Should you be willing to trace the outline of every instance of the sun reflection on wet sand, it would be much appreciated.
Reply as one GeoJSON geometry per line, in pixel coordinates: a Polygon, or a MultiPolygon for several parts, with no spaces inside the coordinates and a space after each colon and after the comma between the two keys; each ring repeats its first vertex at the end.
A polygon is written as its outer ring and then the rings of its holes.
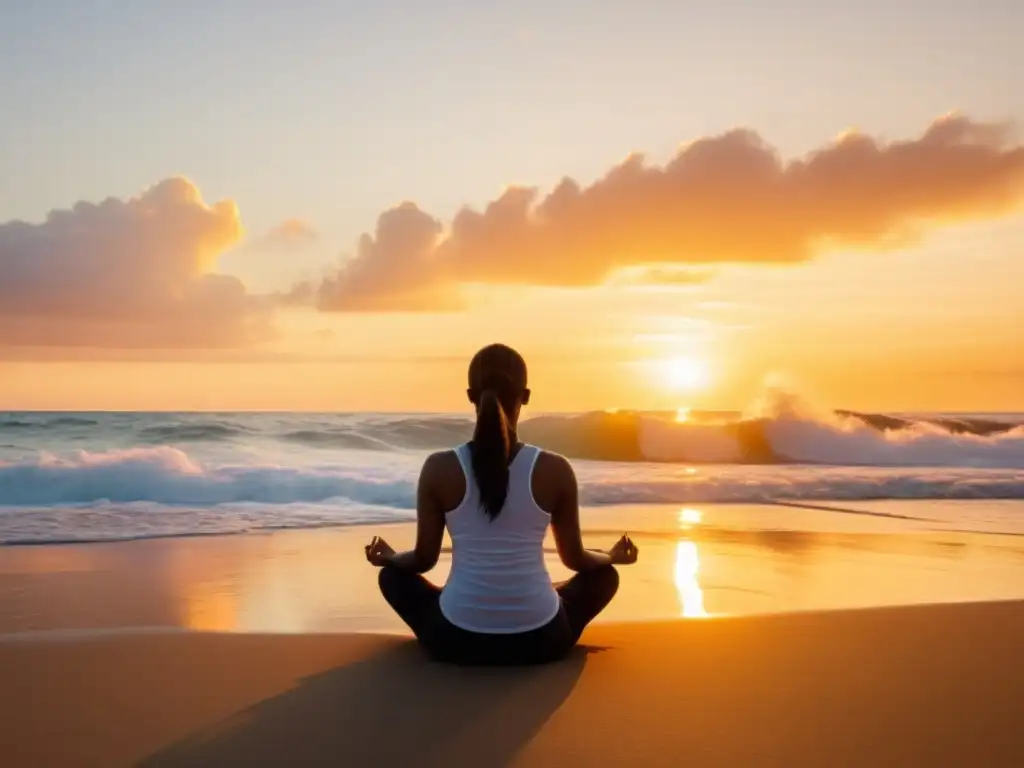
{"type": "MultiPolygon", "coordinates": [[[[699,566],[699,553],[697,545],[694,541],[684,539],[677,542],[675,557],[674,580],[680,603],[682,615],[688,618],[705,617],[709,615],[704,608],[704,595],[698,580],[699,566]]],[[[681,530],[690,530],[702,521],[704,515],[697,509],[686,507],[679,510],[678,521],[681,530]]]]}
{"type": "Polygon", "coordinates": [[[699,524],[703,517],[702,513],[698,510],[691,508],[684,508],[679,511],[678,518],[681,527],[687,529],[694,525],[699,524]]]}
{"type": "Polygon", "coordinates": [[[186,589],[193,587],[184,593],[183,600],[185,610],[182,623],[189,629],[211,631],[238,631],[240,627],[238,611],[238,595],[227,589],[199,583],[195,585],[185,585],[186,589]]]}
{"type": "Polygon", "coordinates": [[[704,600],[703,591],[698,581],[699,561],[699,556],[696,544],[691,541],[684,540],[678,542],[676,548],[675,568],[674,579],[680,602],[682,617],[693,618],[709,616],[704,607],[704,600]]]}

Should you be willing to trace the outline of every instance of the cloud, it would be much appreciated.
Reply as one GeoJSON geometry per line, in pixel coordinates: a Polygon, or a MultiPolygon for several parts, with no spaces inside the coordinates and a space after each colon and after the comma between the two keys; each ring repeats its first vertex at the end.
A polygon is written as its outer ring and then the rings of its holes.
{"type": "MultiPolygon", "coordinates": [[[[401,311],[452,309],[460,307],[461,302],[452,287],[443,257],[439,258],[437,243],[442,230],[441,223],[421,210],[414,203],[404,203],[380,215],[374,235],[364,234],[360,240],[356,254],[338,274],[325,279],[316,293],[317,303],[322,310],[371,311],[383,308],[401,311]]],[[[296,287],[299,294],[305,293],[303,287],[296,287]]]]}
{"type": "Polygon", "coordinates": [[[948,223],[995,217],[1011,211],[1024,200],[1024,145],[1013,142],[1006,126],[976,122],[960,114],[937,119],[917,138],[889,143],[852,131],[803,157],[786,161],[755,132],[739,129],[686,144],[665,166],[650,166],[641,155],[632,155],[587,188],[567,177],[544,198],[533,188],[512,187],[480,211],[464,208],[447,227],[409,201],[380,215],[375,233],[363,235],[355,255],[317,287],[317,302],[323,310],[360,311],[428,310],[459,307],[458,285],[473,283],[508,285],[585,286],[604,283],[617,269],[663,265],[780,264],[803,262],[830,248],[890,250],[913,242],[935,228],[948,223]]]}
{"type": "Polygon", "coordinates": [[[661,265],[632,267],[623,268],[614,273],[610,281],[617,285],[637,286],[670,287],[674,288],[700,285],[712,279],[714,275],[712,271],[704,269],[692,269],[676,264],[665,264],[661,265]]]}
{"type": "Polygon", "coordinates": [[[251,247],[263,250],[281,250],[299,248],[317,243],[321,236],[310,223],[298,218],[291,218],[284,220],[263,235],[252,242],[251,247]]]}
{"type": "Polygon", "coordinates": [[[195,186],[184,178],[169,178],[126,201],[110,198],[100,203],[79,202],[72,209],[54,210],[39,224],[13,221],[0,225],[0,345],[123,347],[217,347],[241,344],[267,335],[272,308],[266,300],[253,296],[237,278],[212,272],[219,255],[240,240],[242,229],[235,203],[224,200],[208,206],[195,186]]]}

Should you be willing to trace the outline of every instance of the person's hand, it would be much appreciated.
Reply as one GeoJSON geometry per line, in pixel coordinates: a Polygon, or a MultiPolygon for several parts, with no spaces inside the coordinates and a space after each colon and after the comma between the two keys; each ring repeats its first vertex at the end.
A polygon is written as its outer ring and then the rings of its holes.
{"type": "Polygon", "coordinates": [[[380,567],[388,565],[395,554],[394,550],[388,543],[378,536],[374,536],[370,543],[364,547],[368,562],[375,566],[380,567]]]}
{"type": "Polygon", "coordinates": [[[613,565],[627,565],[635,563],[638,557],[638,549],[628,536],[624,534],[607,553],[611,559],[613,565]]]}

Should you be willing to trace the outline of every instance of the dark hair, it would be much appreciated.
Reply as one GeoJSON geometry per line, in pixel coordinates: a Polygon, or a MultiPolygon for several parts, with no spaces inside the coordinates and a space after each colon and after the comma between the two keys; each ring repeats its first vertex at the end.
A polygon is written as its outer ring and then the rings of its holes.
{"type": "Polygon", "coordinates": [[[481,509],[493,520],[500,514],[508,495],[509,469],[514,436],[514,419],[519,405],[527,403],[529,399],[526,365],[521,355],[506,345],[494,344],[481,349],[473,358],[469,367],[469,399],[477,406],[477,421],[470,446],[473,474],[480,493],[481,509]]]}

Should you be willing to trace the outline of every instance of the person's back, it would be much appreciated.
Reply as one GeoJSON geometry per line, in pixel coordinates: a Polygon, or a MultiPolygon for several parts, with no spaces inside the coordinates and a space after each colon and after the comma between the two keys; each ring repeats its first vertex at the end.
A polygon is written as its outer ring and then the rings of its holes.
{"type": "Polygon", "coordinates": [[[578,488],[571,465],[562,457],[517,442],[517,428],[521,407],[529,402],[525,363],[515,351],[503,345],[492,345],[479,351],[470,363],[468,397],[476,407],[477,419],[472,441],[453,450],[432,454],[423,465],[417,489],[417,535],[415,549],[399,554],[376,536],[365,549],[368,562],[381,567],[379,582],[384,597],[434,657],[458,663],[533,663],[558,659],[574,645],[586,625],[606,606],[618,589],[618,574],[612,565],[636,562],[637,549],[625,535],[607,553],[583,548],[579,523],[578,488]],[[449,579],[442,591],[419,575],[436,565],[446,526],[452,538],[453,562],[449,579]],[[543,543],[550,524],[562,564],[578,573],[568,581],[554,586],[545,567],[543,543]]]}
{"type": "Polygon", "coordinates": [[[455,625],[472,632],[493,633],[513,633],[533,630],[547,623],[558,613],[560,603],[544,562],[543,542],[552,517],[534,501],[531,485],[539,448],[523,445],[513,458],[509,468],[508,494],[499,515],[492,519],[481,512],[480,492],[472,472],[471,446],[467,444],[455,449],[467,482],[463,501],[444,517],[452,542],[452,564],[450,576],[441,593],[440,608],[445,617],[455,625]]]}

